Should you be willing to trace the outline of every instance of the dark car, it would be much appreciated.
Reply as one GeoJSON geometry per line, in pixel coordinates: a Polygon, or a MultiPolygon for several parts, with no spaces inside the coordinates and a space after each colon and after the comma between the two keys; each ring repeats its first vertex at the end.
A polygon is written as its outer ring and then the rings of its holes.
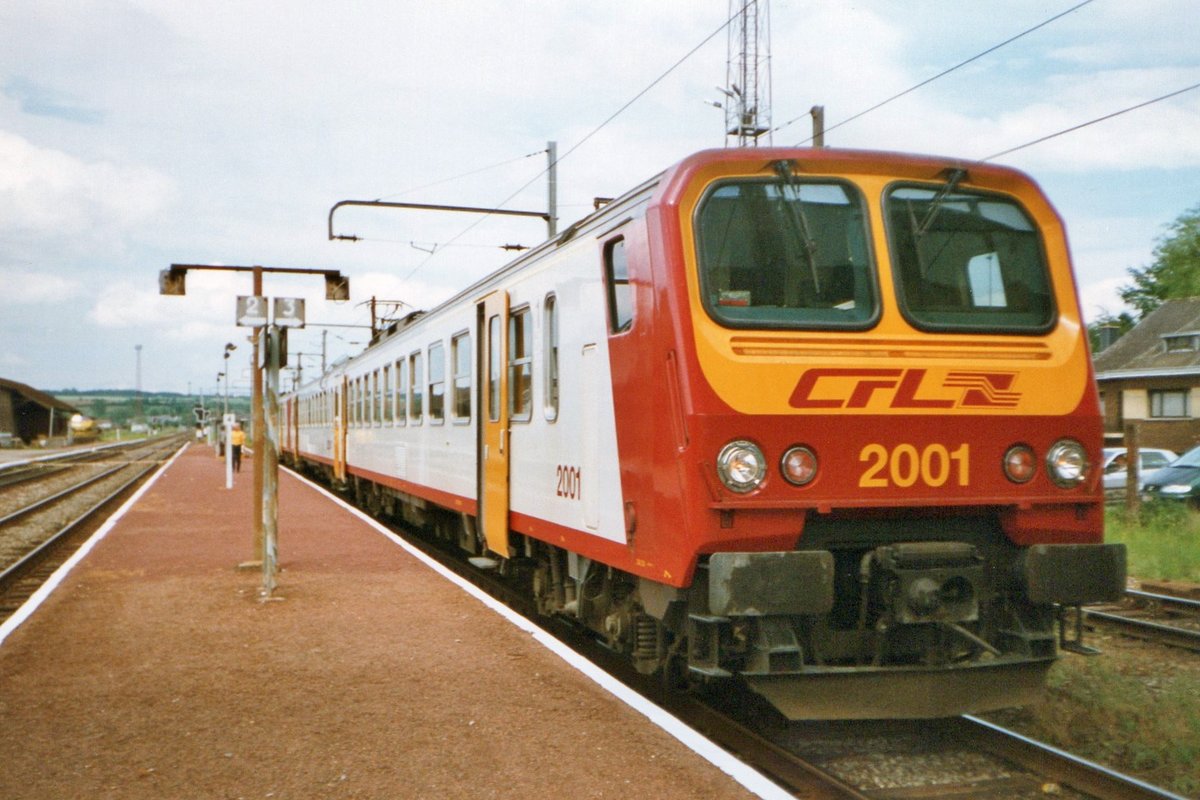
{"type": "Polygon", "coordinates": [[[1185,500],[1189,501],[1194,505],[1200,506],[1200,445],[1188,451],[1167,466],[1154,471],[1144,478],[1142,496],[1144,500],[1166,499],[1185,500]]]}

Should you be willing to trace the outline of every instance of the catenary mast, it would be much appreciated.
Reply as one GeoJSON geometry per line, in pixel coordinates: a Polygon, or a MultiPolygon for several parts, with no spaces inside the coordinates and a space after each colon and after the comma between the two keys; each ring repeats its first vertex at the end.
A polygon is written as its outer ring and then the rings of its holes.
{"type": "Polygon", "coordinates": [[[769,0],[729,0],[729,15],[731,19],[727,44],[727,74],[725,87],[721,89],[727,98],[718,105],[724,109],[726,145],[742,147],[757,146],[765,134],[767,145],[771,144],[771,86],[769,0]]]}

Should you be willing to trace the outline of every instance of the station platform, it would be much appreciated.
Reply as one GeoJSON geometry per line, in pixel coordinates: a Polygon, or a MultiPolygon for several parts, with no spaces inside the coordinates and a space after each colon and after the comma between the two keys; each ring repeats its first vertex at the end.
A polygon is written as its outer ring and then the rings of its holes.
{"type": "Polygon", "coordinates": [[[739,799],[764,795],[745,780],[704,758],[435,571],[326,494],[284,471],[279,484],[279,582],[272,601],[260,601],[261,571],[236,569],[252,555],[252,479],[248,462],[227,491],[222,463],[208,447],[185,448],[121,515],[37,609],[0,641],[0,798],[609,798],[626,797],[739,799]]]}

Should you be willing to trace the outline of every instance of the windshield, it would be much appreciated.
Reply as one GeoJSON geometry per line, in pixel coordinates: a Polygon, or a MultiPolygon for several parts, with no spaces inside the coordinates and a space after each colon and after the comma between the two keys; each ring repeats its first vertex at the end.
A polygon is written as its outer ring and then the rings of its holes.
{"type": "Polygon", "coordinates": [[[1200,467],[1200,446],[1190,450],[1168,465],[1172,467],[1200,467]]]}
{"type": "Polygon", "coordinates": [[[701,292],[707,312],[719,323],[732,327],[817,328],[828,327],[867,327],[877,315],[877,302],[861,197],[848,184],[789,180],[742,180],[719,183],[709,191],[697,209],[696,222],[701,292]]]}
{"type": "Polygon", "coordinates": [[[1023,209],[1013,201],[1002,197],[955,189],[953,183],[942,187],[895,186],[886,195],[886,211],[892,255],[903,311],[916,326],[929,329],[1027,333],[1045,331],[1054,324],[1054,309],[1047,270],[1036,228],[1023,209]]]}

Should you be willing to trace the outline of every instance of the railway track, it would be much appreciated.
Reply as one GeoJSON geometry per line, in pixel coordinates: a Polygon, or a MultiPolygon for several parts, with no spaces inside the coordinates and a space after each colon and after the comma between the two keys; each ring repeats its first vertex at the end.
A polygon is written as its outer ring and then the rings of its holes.
{"type": "Polygon", "coordinates": [[[1112,627],[1124,635],[1200,653],[1200,601],[1192,599],[1127,589],[1125,603],[1085,609],[1085,616],[1089,621],[1112,627]]]}
{"type": "Polygon", "coordinates": [[[527,593],[520,590],[518,580],[475,569],[462,561],[460,556],[394,522],[382,522],[395,533],[462,578],[541,625],[569,647],[600,666],[634,690],[769,777],[797,798],[883,800],[954,798],[977,800],[1015,800],[1054,797],[1066,800],[1184,800],[1175,795],[973,717],[915,722],[789,723],[753,693],[725,693],[720,696],[666,689],[658,676],[639,675],[627,661],[565,621],[539,616],[527,593]]]}
{"type": "Polygon", "coordinates": [[[0,464],[0,492],[13,487],[32,485],[57,475],[76,465],[103,459],[110,455],[108,451],[118,452],[122,449],[139,446],[141,442],[106,445],[78,449],[41,456],[22,461],[16,461],[0,464]]]}
{"type": "Polygon", "coordinates": [[[5,618],[19,607],[77,547],[97,525],[102,514],[122,499],[187,438],[181,435],[106,450],[101,453],[72,454],[61,460],[46,459],[55,469],[55,474],[11,482],[0,491],[0,619],[5,618]]]}

